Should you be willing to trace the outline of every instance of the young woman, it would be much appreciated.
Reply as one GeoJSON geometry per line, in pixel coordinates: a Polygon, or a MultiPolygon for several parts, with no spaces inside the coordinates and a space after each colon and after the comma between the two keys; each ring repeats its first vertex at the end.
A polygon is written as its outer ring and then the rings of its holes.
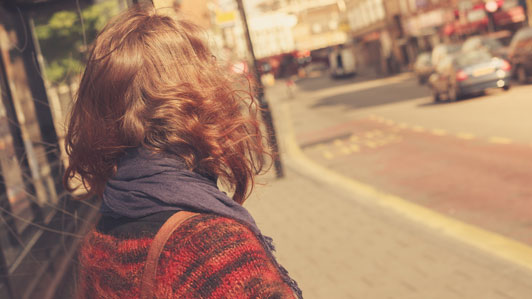
{"type": "Polygon", "coordinates": [[[235,91],[235,83],[226,71],[220,67],[200,36],[200,31],[190,22],[159,14],[152,6],[137,6],[116,17],[98,36],[91,49],[67,130],[66,142],[69,164],[64,178],[66,186],[72,191],[80,180],[90,196],[102,197],[101,220],[87,236],[80,249],[79,296],[83,298],[139,298],[147,254],[154,237],[168,218],[178,211],[188,211],[198,213],[179,226],[165,243],[156,268],[154,298],[286,298],[301,297],[301,292],[285,270],[273,259],[271,241],[262,235],[251,216],[242,206],[253,185],[253,177],[263,169],[265,152],[254,101],[249,92],[235,91]],[[217,188],[217,183],[224,184],[232,192],[232,199],[217,188]]]}

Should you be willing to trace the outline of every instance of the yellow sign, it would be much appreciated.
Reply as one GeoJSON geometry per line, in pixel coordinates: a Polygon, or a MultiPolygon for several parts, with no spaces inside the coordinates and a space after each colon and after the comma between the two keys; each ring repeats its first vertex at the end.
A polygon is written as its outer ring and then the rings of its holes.
{"type": "Polygon", "coordinates": [[[233,25],[233,24],[236,20],[236,11],[218,11],[216,14],[216,22],[218,25],[227,26],[233,25]]]}
{"type": "Polygon", "coordinates": [[[351,29],[348,23],[344,22],[342,22],[341,24],[340,22],[339,29],[340,31],[348,33],[352,30],[351,29]]]}

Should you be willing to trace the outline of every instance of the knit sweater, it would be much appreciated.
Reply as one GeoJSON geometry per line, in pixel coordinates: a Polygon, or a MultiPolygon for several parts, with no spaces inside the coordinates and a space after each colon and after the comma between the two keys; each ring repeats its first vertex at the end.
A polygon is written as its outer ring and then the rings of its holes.
{"type": "MultiPolygon", "coordinates": [[[[165,245],[158,263],[155,292],[156,298],[295,298],[291,288],[283,280],[277,264],[264,248],[253,232],[245,225],[235,220],[208,214],[201,214],[187,220],[178,227],[165,245]]],[[[138,298],[140,294],[140,284],[149,248],[157,231],[174,212],[164,212],[134,220],[115,219],[105,216],[87,236],[82,244],[79,255],[80,269],[78,294],[80,298],[138,298]]]]}

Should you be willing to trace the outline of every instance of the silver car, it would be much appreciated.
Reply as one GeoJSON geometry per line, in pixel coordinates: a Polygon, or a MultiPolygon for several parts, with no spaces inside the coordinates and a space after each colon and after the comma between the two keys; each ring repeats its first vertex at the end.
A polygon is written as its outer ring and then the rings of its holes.
{"type": "Polygon", "coordinates": [[[491,88],[501,88],[507,91],[510,87],[511,71],[511,66],[509,62],[499,57],[495,57],[487,51],[474,51],[454,56],[449,56],[444,59],[436,66],[436,70],[429,79],[429,84],[432,90],[435,101],[440,101],[443,97],[451,101],[456,101],[464,96],[481,92],[491,88]]]}

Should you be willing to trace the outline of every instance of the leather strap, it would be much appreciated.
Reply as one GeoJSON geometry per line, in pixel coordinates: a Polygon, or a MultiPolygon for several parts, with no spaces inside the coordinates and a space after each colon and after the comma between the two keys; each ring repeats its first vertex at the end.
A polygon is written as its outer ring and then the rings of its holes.
{"type": "Polygon", "coordinates": [[[142,299],[152,299],[154,294],[154,290],[156,279],[157,265],[164,246],[172,234],[183,222],[192,217],[199,214],[185,211],[179,211],[171,216],[163,225],[159,230],[150,246],[141,282],[140,297],[142,299]]]}

